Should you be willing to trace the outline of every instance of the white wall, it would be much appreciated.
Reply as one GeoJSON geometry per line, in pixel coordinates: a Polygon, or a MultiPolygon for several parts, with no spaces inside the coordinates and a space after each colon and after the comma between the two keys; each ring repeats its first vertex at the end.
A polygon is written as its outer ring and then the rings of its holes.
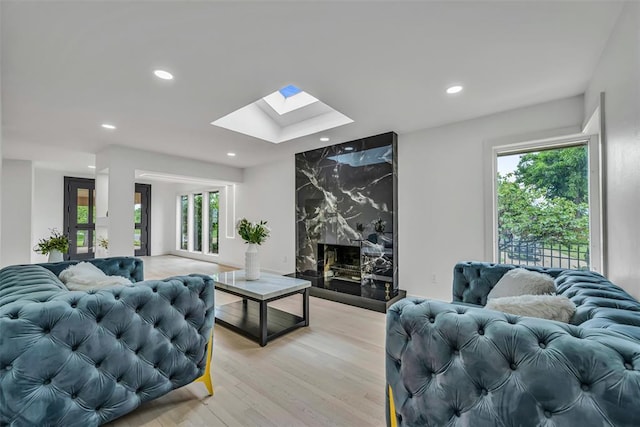
{"type": "MultiPolygon", "coordinates": [[[[89,174],[66,173],[61,171],[36,168],[34,172],[34,195],[32,233],[34,246],[39,238],[48,235],[50,228],[63,229],[64,213],[64,176],[71,176],[85,178],[94,178],[89,174]]],[[[170,253],[175,244],[175,196],[176,192],[175,185],[161,182],[145,182],[151,184],[152,189],[151,206],[151,255],[161,255],[170,253]]],[[[31,263],[45,262],[48,257],[32,252],[31,263]]],[[[143,182],[139,180],[135,182],[143,182]]]]}
{"type": "MultiPolygon", "coordinates": [[[[68,173],[57,170],[46,169],[35,167],[34,172],[33,197],[33,210],[31,230],[32,247],[36,245],[37,241],[41,238],[47,237],[50,233],[50,229],[56,228],[60,231],[64,232],[64,177],[68,176],[82,178],[93,178],[93,174],[89,173],[84,174],[74,173],[68,173]]],[[[46,262],[47,256],[31,252],[31,259],[23,262],[37,263],[46,262]]]]}
{"type": "MultiPolygon", "coordinates": [[[[91,174],[66,173],[61,171],[38,168],[34,168],[32,222],[29,230],[27,230],[27,223],[22,216],[19,221],[11,222],[11,218],[3,226],[17,231],[16,224],[21,228],[20,234],[27,233],[30,237],[29,249],[33,248],[40,238],[48,236],[52,227],[62,231],[64,218],[64,176],[69,176],[85,178],[94,178],[91,174]]],[[[147,182],[152,185],[151,230],[151,255],[163,255],[171,252],[175,245],[175,205],[176,185],[159,182],[147,182]]],[[[46,262],[47,256],[30,251],[29,258],[26,258],[26,251],[22,251],[23,256],[19,258],[14,257],[10,264],[21,263],[35,263],[46,262]]],[[[2,196],[10,200],[11,194],[3,191],[2,196]]]]}
{"type": "Polygon", "coordinates": [[[486,260],[485,223],[491,219],[485,217],[485,198],[492,197],[486,189],[484,175],[488,173],[483,162],[486,141],[496,140],[512,135],[534,134],[546,130],[573,127],[577,129],[583,120],[583,98],[580,96],[519,109],[440,127],[399,135],[398,152],[399,188],[398,200],[399,210],[399,276],[400,288],[407,290],[407,294],[450,301],[452,296],[452,271],[455,263],[462,260],[486,260]]]}
{"type": "MultiPolygon", "coordinates": [[[[220,223],[219,256],[196,254],[175,250],[175,239],[173,254],[243,268],[246,246],[243,241],[234,231],[236,222],[244,217],[253,222],[262,220],[266,220],[271,231],[271,236],[259,249],[260,253],[261,269],[280,274],[287,274],[295,271],[295,164],[293,156],[288,156],[282,160],[250,168],[244,169],[244,182],[235,186],[235,217],[229,214],[227,223],[225,219],[226,211],[233,212],[233,198],[228,198],[224,188],[220,188],[220,204],[221,214],[220,223]],[[235,236],[230,238],[226,235],[235,236]]],[[[182,193],[205,190],[201,187],[185,185],[175,186],[173,201],[173,208],[175,213],[176,197],[182,193]]],[[[174,221],[174,236],[177,229],[174,221]]]]}
{"type": "Polygon", "coordinates": [[[2,187],[1,194],[3,199],[2,208],[2,239],[1,243],[2,251],[2,266],[25,263],[29,263],[33,246],[31,232],[33,192],[33,166],[31,161],[4,159],[2,169],[2,187]]]}
{"type": "MultiPolygon", "coordinates": [[[[32,230],[32,246],[36,245],[37,241],[50,235],[50,229],[55,228],[64,233],[63,227],[64,217],[64,173],[60,171],[34,168],[34,186],[32,230]]],[[[30,260],[31,263],[41,263],[47,261],[47,256],[32,252],[30,260]]]]}
{"type": "MultiPolygon", "coordinates": [[[[236,193],[237,203],[236,207],[237,219],[245,217],[252,222],[266,220],[271,231],[269,239],[259,247],[261,268],[279,274],[286,274],[295,272],[295,159],[293,155],[278,161],[245,169],[244,178],[244,183],[237,186],[236,193]]],[[[225,239],[225,248],[224,259],[231,263],[243,266],[246,246],[241,238],[237,236],[233,239],[225,239]]]]}
{"type": "Polygon", "coordinates": [[[640,261],[640,2],[627,2],[604,50],[585,94],[585,112],[588,117],[598,105],[600,92],[605,92],[605,106],[604,110],[606,143],[606,191],[608,246],[607,260],[608,264],[607,276],[615,283],[624,288],[638,299],[640,295],[640,274],[638,268],[640,261]]]}
{"type": "Polygon", "coordinates": [[[209,181],[224,182],[242,182],[243,170],[235,167],[210,163],[184,158],[119,146],[110,146],[96,155],[96,168],[99,173],[108,172],[109,177],[108,190],[108,207],[109,217],[106,221],[110,256],[120,256],[133,255],[133,247],[129,230],[133,230],[133,218],[130,212],[130,208],[133,204],[133,188],[136,172],[151,172],[159,174],[197,178],[209,181]]]}
{"type": "Polygon", "coordinates": [[[112,164],[137,170],[189,177],[232,182],[242,182],[243,172],[241,168],[207,162],[149,151],[139,150],[127,147],[113,145],[96,154],[96,164],[98,172],[108,167],[112,164]]]}
{"type": "Polygon", "coordinates": [[[148,182],[151,186],[151,256],[162,255],[171,253],[175,249],[176,235],[176,185],[162,182],[148,182]]]}
{"type": "MultiPolygon", "coordinates": [[[[459,260],[484,260],[486,246],[484,205],[485,195],[483,158],[484,142],[514,135],[536,135],[543,131],[564,128],[579,129],[584,117],[582,96],[570,98],[413,133],[399,135],[399,255],[400,287],[412,295],[451,301],[452,268],[459,260]]],[[[266,219],[272,229],[271,238],[260,248],[262,268],[279,273],[289,273],[295,271],[295,160],[292,156],[273,163],[245,169],[244,183],[237,186],[237,218],[246,217],[252,221],[266,219]]],[[[221,239],[220,263],[243,266],[245,249],[241,238],[221,239]]]]}

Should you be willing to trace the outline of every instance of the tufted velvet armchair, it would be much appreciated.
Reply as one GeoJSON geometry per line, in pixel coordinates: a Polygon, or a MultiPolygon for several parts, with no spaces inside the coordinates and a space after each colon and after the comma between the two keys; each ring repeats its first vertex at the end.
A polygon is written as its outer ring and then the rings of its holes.
{"type": "Polygon", "coordinates": [[[459,263],[454,269],[454,304],[413,298],[401,300],[390,308],[387,317],[386,359],[387,393],[387,426],[617,426],[640,426],[640,303],[598,273],[570,270],[548,270],[554,278],[558,293],[570,297],[578,307],[571,325],[540,319],[521,317],[483,309],[487,294],[503,274],[514,266],[473,262],[459,263]]]}
{"type": "Polygon", "coordinates": [[[207,344],[212,337],[214,290],[211,278],[200,275],[174,277],[162,280],[142,281],[142,261],[134,258],[111,258],[91,261],[108,274],[118,274],[132,279],[134,286],[116,286],[95,291],[68,291],[55,275],[70,263],[63,263],[6,267],[0,271],[0,426],[98,426],[131,411],[141,404],[202,377],[208,362],[207,344]]]}

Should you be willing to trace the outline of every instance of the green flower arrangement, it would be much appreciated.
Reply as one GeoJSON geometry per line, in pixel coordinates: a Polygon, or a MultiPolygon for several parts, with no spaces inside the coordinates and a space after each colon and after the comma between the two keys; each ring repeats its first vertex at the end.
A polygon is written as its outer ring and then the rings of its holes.
{"type": "Polygon", "coordinates": [[[99,238],[98,236],[97,242],[98,246],[106,250],[108,250],[108,247],[109,243],[108,238],[105,238],[101,236],[99,238]]]}
{"type": "Polygon", "coordinates": [[[40,239],[37,245],[33,249],[36,253],[40,253],[46,255],[50,253],[54,250],[56,250],[64,254],[68,252],[69,246],[69,240],[67,236],[61,233],[55,228],[51,229],[50,228],[51,234],[48,238],[44,238],[40,239]]]}
{"type": "Polygon", "coordinates": [[[245,242],[245,243],[261,245],[269,237],[270,229],[266,225],[268,221],[262,221],[254,223],[250,222],[245,218],[242,218],[237,224],[237,231],[240,236],[245,242]]]}

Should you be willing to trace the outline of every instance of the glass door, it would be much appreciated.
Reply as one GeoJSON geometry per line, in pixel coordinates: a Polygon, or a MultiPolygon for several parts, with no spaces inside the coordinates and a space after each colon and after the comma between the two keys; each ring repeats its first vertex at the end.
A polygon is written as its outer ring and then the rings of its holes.
{"type": "Polygon", "coordinates": [[[150,211],[151,189],[151,185],[145,184],[140,184],[136,183],[135,186],[134,209],[134,240],[135,256],[150,256],[150,235],[149,231],[150,227],[150,211]]]}
{"type": "Polygon", "coordinates": [[[77,260],[94,258],[95,238],[95,181],[91,179],[64,177],[65,190],[64,199],[64,232],[70,239],[69,252],[65,255],[65,259],[72,259],[77,260]]]}

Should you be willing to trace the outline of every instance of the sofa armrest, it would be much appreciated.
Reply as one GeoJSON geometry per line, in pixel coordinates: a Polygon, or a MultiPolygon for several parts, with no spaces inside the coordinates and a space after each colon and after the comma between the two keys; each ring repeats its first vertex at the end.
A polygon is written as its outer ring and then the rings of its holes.
{"type": "Polygon", "coordinates": [[[62,292],[46,302],[14,302],[0,308],[0,421],[0,425],[78,425],[89,426],[101,424],[132,410],[142,402],[152,399],[193,381],[203,374],[214,313],[214,285],[209,276],[191,275],[159,280],[144,281],[131,286],[120,286],[85,292],[78,291],[62,292]]]}
{"type": "Polygon", "coordinates": [[[112,257],[108,258],[99,258],[83,260],[74,260],[51,263],[43,263],[39,265],[48,269],[53,272],[58,277],[61,272],[70,266],[83,262],[89,262],[97,267],[109,276],[116,275],[124,277],[134,282],[139,282],[144,280],[143,265],[143,259],[132,257],[112,257]]]}
{"type": "MultiPolygon", "coordinates": [[[[404,299],[390,307],[387,316],[386,357],[386,378],[393,394],[396,426],[427,425],[510,425],[529,426],[546,425],[549,420],[556,426],[596,425],[635,426],[640,418],[637,402],[640,397],[640,343],[609,332],[595,331],[551,321],[516,316],[480,308],[471,308],[434,301],[417,299],[404,299]]],[[[393,415],[387,413],[387,424],[392,425],[393,415]]]]}

